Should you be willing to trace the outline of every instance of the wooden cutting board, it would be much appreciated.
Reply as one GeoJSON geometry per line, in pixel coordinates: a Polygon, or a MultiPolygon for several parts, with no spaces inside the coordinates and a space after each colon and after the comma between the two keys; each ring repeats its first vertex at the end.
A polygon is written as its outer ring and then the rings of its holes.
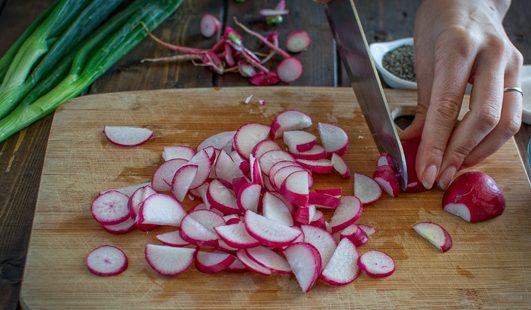
{"type": "MultiPolygon", "coordinates": [[[[28,309],[147,309],[216,308],[221,309],[294,308],[425,308],[432,307],[471,308],[531,308],[531,190],[513,139],[507,142],[501,150],[477,167],[495,178],[506,195],[507,207],[503,215],[486,223],[469,224],[441,210],[442,193],[436,190],[419,194],[402,194],[396,200],[385,197],[367,208],[358,223],[372,224],[378,230],[360,250],[379,249],[389,253],[397,262],[396,274],[386,279],[373,279],[363,275],[352,284],[342,287],[332,287],[320,281],[308,294],[303,294],[293,277],[282,275],[262,276],[251,273],[236,274],[224,273],[214,275],[200,273],[194,267],[176,278],[164,278],[154,273],[144,260],[143,249],[146,243],[156,243],[155,235],[168,229],[159,229],[149,232],[134,231],[125,235],[113,235],[106,232],[93,220],[89,211],[92,198],[100,190],[139,183],[148,179],[158,164],[163,146],[182,144],[197,146],[200,141],[217,132],[237,129],[242,123],[253,122],[270,123],[274,115],[287,109],[298,109],[311,115],[314,122],[336,122],[348,132],[351,143],[345,158],[353,171],[372,174],[378,154],[358,107],[353,104],[354,97],[351,89],[335,88],[238,88],[147,91],[109,94],[81,97],[61,107],[55,115],[46,154],[21,294],[21,304],[28,309]],[[101,244],[113,244],[122,248],[129,256],[129,269],[119,276],[106,278],[94,276],[87,271],[84,259],[90,250],[101,244]],[[135,148],[121,148],[108,143],[101,132],[104,125],[147,126],[155,131],[155,137],[145,145],[135,148]],[[453,237],[454,247],[443,255],[414,233],[411,226],[419,221],[432,221],[444,225],[453,237]],[[254,93],[253,103],[244,106],[242,99],[254,93]],[[267,105],[259,106],[256,99],[266,99],[267,105]]],[[[353,179],[343,181],[338,175],[316,177],[316,187],[342,186],[345,194],[353,194],[353,179]]],[[[391,91],[387,95],[392,104],[414,106],[415,93],[391,91]]]]}

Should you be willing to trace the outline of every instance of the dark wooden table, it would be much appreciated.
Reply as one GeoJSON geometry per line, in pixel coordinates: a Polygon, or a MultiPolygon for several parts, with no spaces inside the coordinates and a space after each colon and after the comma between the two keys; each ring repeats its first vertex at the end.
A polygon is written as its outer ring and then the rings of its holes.
{"type": "MultiPolygon", "coordinates": [[[[50,116],[16,135],[0,145],[0,309],[16,309],[30,233],[48,134],[54,116],[50,116]]],[[[248,85],[246,81],[234,75],[218,76],[203,68],[194,66],[188,63],[147,65],[138,63],[141,58],[168,55],[168,51],[149,40],[145,40],[113,69],[97,81],[88,89],[87,94],[148,89],[205,87],[224,87],[248,85]]],[[[303,29],[309,32],[313,39],[311,49],[300,55],[300,60],[305,64],[303,77],[291,85],[320,86],[348,86],[349,82],[338,59],[334,43],[322,8],[310,0],[288,0],[291,11],[284,24],[278,28],[282,39],[289,32],[296,29],[303,29]]],[[[233,16],[259,30],[267,30],[260,25],[257,13],[259,9],[274,6],[276,0],[249,0],[239,5],[232,0],[185,0],[180,9],[157,30],[156,34],[169,41],[188,46],[209,47],[215,39],[206,40],[200,36],[198,24],[202,15],[208,12],[231,25],[233,16]]],[[[370,41],[383,41],[412,36],[415,12],[421,0],[357,0],[364,26],[370,41]]],[[[32,20],[38,16],[53,0],[0,0],[0,55],[4,52],[32,20]]],[[[505,22],[508,34],[518,48],[524,55],[526,64],[531,62],[531,21],[529,17],[531,2],[524,0],[514,0],[505,22]]],[[[523,126],[516,138],[522,156],[528,156],[525,150],[531,133],[531,126],[523,126]]],[[[250,40],[245,44],[253,47],[250,40]]]]}

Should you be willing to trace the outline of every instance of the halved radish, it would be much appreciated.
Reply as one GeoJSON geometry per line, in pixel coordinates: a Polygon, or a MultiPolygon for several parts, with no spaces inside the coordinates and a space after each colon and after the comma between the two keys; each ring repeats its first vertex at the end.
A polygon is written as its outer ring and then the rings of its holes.
{"type": "Polygon", "coordinates": [[[219,237],[230,246],[237,248],[246,248],[258,246],[260,243],[248,233],[243,222],[238,223],[229,225],[218,226],[214,228],[219,237]]]}
{"type": "Polygon", "coordinates": [[[153,135],[153,131],[146,128],[131,127],[123,126],[105,126],[103,131],[106,138],[112,143],[120,146],[129,147],[137,146],[142,144],[148,141],[153,135]]]}
{"type": "Polygon", "coordinates": [[[173,159],[179,158],[181,159],[190,160],[195,154],[195,150],[188,146],[180,145],[178,146],[172,146],[164,147],[162,155],[162,158],[166,161],[173,159]]]}
{"type": "Polygon", "coordinates": [[[440,251],[444,253],[449,250],[452,246],[452,240],[450,234],[440,225],[435,223],[429,222],[419,222],[414,225],[413,228],[418,234],[428,241],[440,251]]]}
{"type": "Polygon", "coordinates": [[[218,242],[217,249],[218,249],[224,252],[229,253],[233,253],[239,250],[238,249],[238,248],[233,247],[229,245],[221,239],[219,239],[218,242]]]}
{"type": "Polygon", "coordinates": [[[208,148],[203,149],[205,150],[198,151],[194,157],[188,162],[191,164],[198,164],[198,169],[196,175],[190,187],[192,189],[197,187],[203,184],[207,179],[210,173],[210,171],[214,162],[208,152],[206,151],[208,148]]]}
{"type": "Polygon", "coordinates": [[[312,125],[312,121],[309,116],[299,111],[291,110],[280,113],[276,116],[272,123],[271,128],[271,134],[274,139],[282,137],[284,131],[297,130],[308,128],[312,125]]]}
{"type": "Polygon", "coordinates": [[[195,255],[195,266],[198,271],[206,273],[215,273],[220,272],[226,270],[235,260],[237,258],[230,254],[219,252],[213,252],[197,251],[195,255]]]}
{"type": "Polygon", "coordinates": [[[200,31],[203,36],[207,38],[210,38],[221,30],[221,24],[219,20],[214,16],[210,14],[206,14],[202,16],[200,23],[200,31]]]}
{"type": "Polygon", "coordinates": [[[387,153],[381,153],[377,161],[377,167],[383,166],[387,166],[394,167],[394,164],[391,155],[387,153]]]}
{"type": "Polygon", "coordinates": [[[272,220],[248,210],[246,211],[244,220],[245,226],[250,235],[259,241],[262,245],[274,247],[288,245],[300,235],[300,231],[291,227],[285,225],[272,220]]]}
{"type": "Polygon", "coordinates": [[[371,178],[362,174],[356,173],[354,175],[354,192],[356,197],[360,199],[361,202],[365,205],[369,204],[378,200],[381,196],[382,192],[380,186],[371,178]]]}
{"type": "Polygon", "coordinates": [[[288,200],[292,203],[298,206],[305,206],[308,204],[309,196],[309,187],[308,180],[309,176],[308,172],[304,171],[297,171],[290,174],[285,180],[281,186],[281,191],[288,200]]]}
{"type": "Polygon", "coordinates": [[[284,254],[303,292],[308,292],[315,284],[321,272],[322,266],[320,254],[314,246],[308,243],[301,242],[289,246],[284,250],[284,254]]]}
{"type": "Polygon", "coordinates": [[[197,150],[199,151],[211,146],[217,149],[224,150],[228,153],[231,151],[232,143],[234,136],[236,132],[234,131],[227,131],[221,132],[216,134],[209,137],[203,141],[198,145],[197,150]]]}
{"type": "Polygon", "coordinates": [[[228,271],[233,272],[245,272],[250,270],[243,264],[241,262],[237,257],[234,262],[227,268],[228,271]]]}
{"type": "Polygon", "coordinates": [[[250,270],[255,272],[261,275],[268,276],[272,273],[270,269],[259,264],[255,261],[249,257],[246,251],[242,249],[238,250],[237,255],[238,259],[250,270]]]}
{"type": "Polygon", "coordinates": [[[114,188],[105,190],[98,193],[97,196],[98,196],[110,191],[117,191],[129,197],[137,190],[140,188],[144,187],[151,184],[150,182],[142,182],[144,183],[135,184],[133,185],[120,188],[114,188]]]}
{"type": "Polygon", "coordinates": [[[354,223],[361,215],[363,210],[362,204],[358,198],[351,196],[343,196],[340,201],[340,205],[336,209],[331,219],[331,227],[332,233],[339,231],[354,223]]]}
{"type": "MultiPolygon", "coordinates": [[[[211,146],[204,148],[203,150],[207,155],[209,159],[211,166],[213,166],[214,165],[221,150],[211,146]]],[[[189,161],[192,161],[193,157],[192,159],[189,161]]]]}
{"type": "Polygon", "coordinates": [[[175,231],[172,231],[160,234],[155,237],[159,240],[159,241],[165,245],[171,246],[182,247],[190,245],[191,244],[187,241],[183,240],[180,234],[179,230],[175,231]]]}
{"type": "Polygon", "coordinates": [[[245,159],[249,159],[252,149],[260,142],[268,138],[271,128],[265,125],[255,123],[251,123],[242,126],[238,129],[234,137],[233,146],[241,156],[245,159]]]}
{"type": "Polygon", "coordinates": [[[322,280],[334,286],[340,286],[348,284],[354,281],[359,276],[360,270],[357,264],[358,258],[359,256],[355,245],[348,239],[342,239],[339,243],[329,261],[323,270],[321,276],[322,280]]]}
{"type": "Polygon", "coordinates": [[[303,66],[301,62],[295,57],[289,57],[291,58],[286,58],[280,62],[280,63],[277,67],[277,74],[280,80],[284,82],[289,83],[293,82],[300,78],[303,72],[303,66]]]}
{"type": "Polygon", "coordinates": [[[272,191],[270,194],[281,200],[289,210],[289,211],[292,215],[296,210],[295,206],[288,201],[284,196],[277,192],[272,191]]]}
{"type": "Polygon", "coordinates": [[[372,250],[365,253],[359,257],[358,262],[359,267],[364,271],[370,276],[380,278],[389,276],[394,273],[395,269],[395,262],[390,256],[383,252],[379,251],[372,250]]]}
{"type": "Polygon", "coordinates": [[[154,194],[147,198],[143,203],[139,211],[138,223],[144,225],[152,225],[173,226],[178,227],[186,213],[179,202],[172,197],[164,194],[154,194]]]}
{"type": "Polygon", "coordinates": [[[323,212],[316,210],[313,217],[312,216],[311,221],[309,225],[315,226],[326,230],[326,223],[325,218],[323,212]]]}
{"type": "Polygon", "coordinates": [[[298,53],[303,51],[307,49],[311,42],[311,39],[306,31],[296,31],[291,33],[287,36],[286,43],[286,47],[289,52],[294,53],[298,53]]]}
{"type": "Polygon", "coordinates": [[[172,186],[171,191],[173,195],[178,201],[182,202],[186,196],[191,185],[197,173],[198,169],[198,164],[185,164],[178,169],[175,174],[172,182],[172,186]]]}
{"type": "Polygon", "coordinates": [[[313,160],[309,160],[297,159],[296,161],[304,167],[313,172],[321,174],[328,174],[332,173],[333,167],[331,161],[327,159],[313,160]]]}
{"type": "Polygon", "coordinates": [[[273,175],[270,175],[270,180],[273,186],[276,190],[281,190],[281,187],[287,177],[293,173],[293,172],[302,171],[306,172],[307,170],[305,169],[301,166],[297,164],[292,164],[294,165],[287,166],[280,169],[273,175]]]}
{"type": "Polygon", "coordinates": [[[229,155],[232,159],[235,164],[239,167],[240,171],[244,174],[248,174],[250,170],[250,165],[248,161],[241,158],[237,151],[233,150],[235,151],[231,151],[229,155]]]}
{"type": "Polygon", "coordinates": [[[94,219],[99,223],[103,225],[112,225],[120,223],[125,221],[130,217],[128,205],[129,197],[117,191],[109,191],[97,197],[93,202],[91,208],[91,212],[94,219]]]}
{"type": "Polygon", "coordinates": [[[86,263],[89,271],[94,274],[100,276],[112,276],[117,275],[121,273],[127,269],[128,265],[128,259],[124,252],[120,249],[114,246],[108,245],[104,245],[96,248],[91,251],[86,258],[86,263]]]}
{"type": "Polygon", "coordinates": [[[217,214],[209,210],[197,210],[190,213],[184,217],[181,223],[180,236],[186,241],[199,246],[217,246],[218,235],[215,231],[215,227],[221,226],[225,224],[223,218],[217,214]]]}
{"type": "Polygon", "coordinates": [[[335,196],[339,198],[342,196],[342,188],[340,187],[336,187],[338,188],[321,188],[315,189],[315,192],[335,196]]]}
{"type": "Polygon", "coordinates": [[[243,187],[250,183],[251,183],[245,176],[241,176],[243,177],[240,177],[233,179],[232,184],[232,189],[233,193],[238,194],[243,187]]]}
{"type": "Polygon", "coordinates": [[[335,153],[333,153],[331,159],[331,163],[334,169],[344,178],[350,178],[350,170],[347,165],[343,158],[335,153]]]}
{"type": "Polygon", "coordinates": [[[236,224],[241,222],[240,216],[239,216],[236,214],[229,214],[231,215],[227,215],[223,216],[224,222],[225,220],[226,225],[236,224]]]}
{"type": "Polygon", "coordinates": [[[309,225],[300,225],[304,235],[304,242],[308,243],[314,246],[319,252],[321,259],[323,269],[326,266],[333,254],[337,246],[336,242],[331,234],[324,229],[317,227],[309,225]]]}
{"type": "Polygon", "coordinates": [[[266,192],[263,197],[262,206],[263,211],[263,215],[267,218],[283,224],[289,226],[293,226],[293,218],[289,208],[284,201],[269,192],[266,192]]]}
{"type": "Polygon", "coordinates": [[[275,187],[272,184],[269,178],[267,177],[265,178],[263,178],[264,188],[265,190],[270,191],[276,191],[275,187]]]}
{"type": "Polygon", "coordinates": [[[331,156],[332,153],[335,153],[341,156],[347,151],[348,145],[349,140],[347,135],[343,129],[333,124],[323,123],[318,123],[318,129],[320,136],[321,141],[327,153],[331,156]]]}
{"type": "Polygon", "coordinates": [[[175,276],[187,270],[193,262],[194,254],[196,252],[196,248],[175,247],[161,245],[147,244],[145,248],[145,258],[149,265],[158,273],[165,276],[175,276]]]}
{"type": "Polygon", "coordinates": [[[340,202],[340,198],[327,194],[315,192],[310,192],[309,195],[309,203],[312,204],[316,205],[319,207],[330,209],[335,209],[339,206],[340,202]]]}
{"type": "Polygon", "coordinates": [[[283,161],[276,162],[270,169],[269,174],[270,178],[279,170],[284,167],[289,166],[301,166],[294,161],[287,160],[283,160],[283,161]]]}
{"type": "Polygon", "coordinates": [[[262,187],[258,184],[249,183],[242,187],[238,193],[237,204],[241,211],[245,212],[247,210],[251,210],[258,213],[258,208],[260,200],[261,193],[262,187]]]}
{"type": "Polygon", "coordinates": [[[357,224],[359,228],[365,232],[367,236],[369,236],[373,235],[376,231],[374,227],[366,224],[357,224]]]}
{"type": "Polygon", "coordinates": [[[133,193],[129,199],[128,205],[131,219],[135,222],[136,222],[138,213],[143,202],[150,196],[157,193],[155,192],[151,186],[147,185],[138,189],[133,193]]]}
{"type": "Polygon", "coordinates": [[[251,153],[249,162],[250,164],[250,170],[251,182],[257,184],[261,186],[263,185],[263,179],[261,166],[258,160],[257,160],[251,153]]]}
{"type": "Polygon", "coordinates": [[[129,218],[125,221],[117,224],[111,225],[102,225],[103,228],[107,231],[113,234],[123,234],[127,233],[131,231],[135,228],[135,221],[131,218],[129,218]]]}
{"type": "Polygon", "coordinates": [[[259,158],[264,154],[269,151],[274,150],[281,150],[281,148],[275,141],[268,139],[267,139],[260,142],[253,148],[252,153],[255,158],[259,158]]]}
{"type": "Polygon", "coordinates": [[[291,273],[291,269],[288,263],[285,258],[278,254],[274,251],[268,248],[261,246],[245,249],[246,255],[260,265],[269,269],[274,272],[287,274],[291,273]]]}
{"type": "Polygon", "coordinates": [[[242,177],[243,174],[238,163],[237,165],[233,160],[226,152],[222,150],[218,156],[215,166],[214,170],[217,178],[226,182],[230,184],[235,178],[242,177]]]}
{"type": "Polygon", "coordinates": [[[299,152],[294,150],[290,150],[290,154],[295,158],[297,159],[312,160],[318,160],[325,159],[326,157],[326,152],[324,148],[320,145],[314,145],[313,148],[307,151],[303,152],[299,152]]]}
{"type": "Polygon", "coordinates": [[[259,160],[260,166],[264,174],[269,175],[272,166],[276,163],[282,161],[294,161],[295,159],[288,153],[282,150],[270,150],[262,155],[258,160],[259,160]]]}
{"type": "Polygon", "coordinates": [[[382,190],[386,192],[389,196],[394,197],[398,197],[400,190],[400,185],[399,180],[395,171],[391,166],[383,165],[385,166],[378,166],[373,174],[373,178],[375,182],[379,184],[382,190]]]}
{"type": "Polygon", "coordinates": [[[176,171],[182,166],[189,162],[185,159],[175,158],[177,159],[172,159],[165,162],[160,165],[153,174],[151,186],[152,186],[154,190],[159,191],[171,191],[171,185],[176,171]]]}
{"type": "Polygon", "coordinates": [[[212,207],[217,209],[226,214],[237,214],[241,212],[237,204],[237,200],[233,192],[216,179],[211,181],[208,189],[207,196],[208,201],[212,207]]]}
{"type": "Polygon", "coordinates": [[[317,137],[310,133],[303,131],[296,130],[294,131],[285,131],[283,135],[283,140],[290,150],[294,152],[303,152],[311,150],[316,144],[317,137]]]}
{"type": "Polygon", "coordinates": [[[198,187],[193,189],[190,189],[189,193],[195,197],[201,199],[205,205],[205,209],[209,209],[211,208],[210,204],[208,200],[207,194],[210,183],[209,181],[205,181],[205,183],[204,183],[198,187]]]}
{"type": "Polygon", "coordinates": [[[368,237],[364,230],[362,230],[359,226],[355,224],[351,224],[340,232],[340,239],[347,238],[353,242],[356,247],[366,244],[368,241],[368,237]]]}
{"type": "Polygon", "coordinates": [[[310,224],[312,219],[315,215],[316,209],[315,205],[307,205],[309,206],[298,207],[295,214],[294,218],[297,223],[302,224],[310,224]]]}

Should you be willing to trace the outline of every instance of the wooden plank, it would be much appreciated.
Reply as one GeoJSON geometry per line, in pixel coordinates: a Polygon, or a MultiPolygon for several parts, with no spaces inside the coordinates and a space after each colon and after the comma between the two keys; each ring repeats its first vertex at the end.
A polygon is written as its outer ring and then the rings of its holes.
{"type": "MultiPolygon", "coordinates": [[[[90,202],[96,192],[106,188],[129,185],[149,178],[160,160],[160,153],[164,145],[182,143],[195,146],[204,138],[216,132],[235,129],[244,122],[269,123],[275,114],[285,109],[296,108],[310,114],[316,124],[320,121],[335,122],[344,127],[352,143],[344,158],[353,171],[370,174],[374,168],[377,152],[358,107],[352,104],[351,90],[347,88],[256,88],[254,93],[268,100],[267,106],[243,105],[238,100],[249,91],[245,88],[174,90],[109,94],[83,97],[63,106],[56,115],[51,131],[32,234],[21,298],[23,306],[32,309],[92,309],[105,308],[174,309],[191,308],[244,309],[267,308],[271,309],[342,308],[394,309],[425,308],[527,308],[531,302],[531,259],[531,214],[528,210],[531,192],[513,140],[477,168],[493,176],[505,193],[507,207],[503,215],[485,223],[469,224],[442,211],[440,204],[442,192],[437,191],[415,194],[402,194],[396,199],[385,197],[365,209],[360,221],[374,225],[378,231],[360,251],[383,249],[397,260],[397,272],[386,280],[375,280],[363,275],[353,284],[342,287],[332,287],[319,282],[309,294],[302,293],[293,277],[278,275],[263,277],[252,273],[205,275],[192,268],[178,277],[164,278],[155,274],[146,264],[142,253],[145,243],[156,243],[154,236],[165,229],[160,228],[148,233],[137,231],[124,235],[111,235],[100,228],[89,213],[90,202]],[[105,243],[114,244],[124,249],[129,257],[129,269],[119,276],[108,278],[95,277],[86,270],[83,259],[90,249],[105,243]],[[107,123],[147,126],[155,130],[155,138],[141,147],[126,149],[109,144],[101,134],[101,127],[107,123]],[[455,246],[443,255],[412,231],[411,224],[427,220],[440,223],[451,233],[455,246]]],[[[341,186],[347,195],[353,194],[353,181],[332,175],[315,177],[316,187],[341,186]]],[[[415,104],[415,93],[391,91],[387,93],[392,104],[415,104]]],[[[186,200],[186,208],[196,203],[186,200]]],[[[333,212],[325,211],[327,218],[333,212]]]]}

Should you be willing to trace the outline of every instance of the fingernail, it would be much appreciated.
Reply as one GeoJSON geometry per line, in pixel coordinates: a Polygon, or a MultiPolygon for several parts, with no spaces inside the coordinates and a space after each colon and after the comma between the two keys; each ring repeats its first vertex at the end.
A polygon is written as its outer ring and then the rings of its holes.
{"type": "Polygon", "coordinates": [[[439,179],[438,185],[442,190],[446,190],[446,189],[454,177],[456,173],[457,169],[453,166],[446,168],[439,179]]]}
{"type": "Polygon", "coordinates": [[[422,179],[422,183],[426,190],[427,189],[431,189],[434,183],[435,179],[437,175],[437,168],[435,165],[431,165],[425,170],[422,179]]]}

